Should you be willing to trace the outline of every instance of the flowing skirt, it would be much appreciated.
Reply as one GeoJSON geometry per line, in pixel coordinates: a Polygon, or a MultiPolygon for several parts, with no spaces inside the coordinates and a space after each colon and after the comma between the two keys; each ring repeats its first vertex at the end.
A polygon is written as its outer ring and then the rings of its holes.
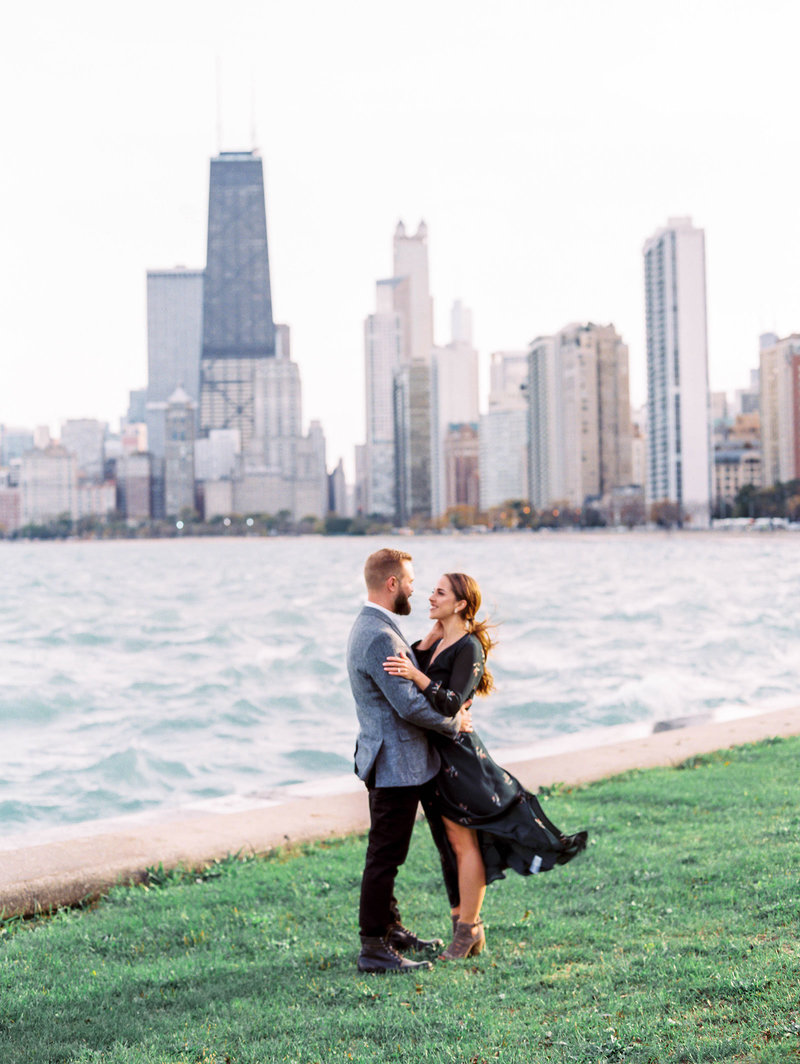
{"type": "Polygon", "coordinates": [[[548,819],[535,795],[525,789],[520,782],[492,759],[476,732],[459,734],[454,740],[436,734],[435,741],[441,756],[441,768],[434,782],[433,808],[435,813],[476,830],[486,870],[486,884],[504,877],[507,868],[524,876],[549,870],[570,860],[585,848],[588,836],[585,831],[567,836],[548,819]]]}

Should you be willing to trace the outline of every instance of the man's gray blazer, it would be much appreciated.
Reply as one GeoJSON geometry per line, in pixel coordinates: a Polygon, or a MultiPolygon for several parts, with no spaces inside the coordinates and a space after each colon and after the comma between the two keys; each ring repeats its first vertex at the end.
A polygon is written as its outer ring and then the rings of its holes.
{"type": "Polygon", "coordinates": [[[374,766],[374,785],[380,787],[420,785],[433,777],[440,767],[439,755],[429,740],[426,730],[434,730],[452,737],[459,732],[460,716],[444,717],[432,708],[426,698],[410,680],[386,673],[382,665],[387,657],[403,651],[414,661],[414,656],[397,626],[382,610],[365,605],[356,619],[348,641],[347,660],[351,687],[356,702],[359,730],[355,752],[355,770],[360,779],[367,781],[374,766]]]}

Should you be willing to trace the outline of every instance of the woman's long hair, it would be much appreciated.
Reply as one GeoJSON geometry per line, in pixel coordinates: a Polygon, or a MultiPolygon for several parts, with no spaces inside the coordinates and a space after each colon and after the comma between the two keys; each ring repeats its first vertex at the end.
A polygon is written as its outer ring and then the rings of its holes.
{"type": "Polygon", "coordinates": [[[457,600],[464,600],[466,605],[461,613],[467,625],[468,631],[479,639],[484,655],[484,671],[476,690],[478,695],[487,695],[494,687],[493,677],[486,664],[489,652],[496,643],[489,634],[489,628],[494,627],[485,620],[477,621],[476,616],[481,604],[481,594],[477,582],[465,573],[446,573],[445,576],[449,582],[457,600]]]}

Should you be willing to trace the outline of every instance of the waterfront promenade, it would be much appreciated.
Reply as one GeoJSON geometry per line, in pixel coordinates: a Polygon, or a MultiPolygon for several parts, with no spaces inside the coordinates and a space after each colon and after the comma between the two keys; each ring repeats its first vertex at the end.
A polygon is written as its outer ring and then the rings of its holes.
{"type": "MultiPolygon", "coordinates": [[[[76,903],[101,894],[118,882],[143,880],[147,867],[199,867],[233,853],[265,853],[277,847],[367,830],[368,818],[366,791],[357,779],[344,776],[324,785],[289,788],[254,797],[233,796],[194,805],[167,815],[126,817],[77,825],[37,836],[25,835],[0,841],[0,911],[5,916],[24,915],[76,903]]],[[[692,756],[772,737],[800,734],[800,706],[789,709],[730,719],[707,719],[672,722],[666,727],[647,725],[605,729],[591,734],[591,745],[582,745],[579,736],[550,753],[543,743],[543,756],[496,755],[531,789],[558,783],[577,785],[635,769],[674,765],[692,756]]]]}

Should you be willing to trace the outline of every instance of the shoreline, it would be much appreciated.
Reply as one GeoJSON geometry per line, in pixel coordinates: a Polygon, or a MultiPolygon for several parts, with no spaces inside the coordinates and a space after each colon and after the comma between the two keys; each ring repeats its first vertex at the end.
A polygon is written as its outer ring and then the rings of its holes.
{"type": "MultiPolygon", "coordinates": [[[[147,867],[202,866],[233,853],[263,854],[278,847],[364,831],[369,827],[366,789],[356,777],[336,777],[313,784],[298,784],[259,796],[230,795],[160,814],[152,813],[83,823],[57,830],[55,836],[20,845],[22,838],[4,841],[0,848],[0,914],[7,918],[73,905],[102,894],[117,883],[143,881],[147,867]],[[318,798],[327,798],[321,808],[318,798]]],[[[574,733],[573,741],[548,740],[531,749],[498,750],[495,756],[531,790],[555,784],[580,785],[631,770],[674,765],[689,757],[764,739],[800,735],[800,705],[791,708],[744,715],[728,710],[706,716],[574,733]]]]}

